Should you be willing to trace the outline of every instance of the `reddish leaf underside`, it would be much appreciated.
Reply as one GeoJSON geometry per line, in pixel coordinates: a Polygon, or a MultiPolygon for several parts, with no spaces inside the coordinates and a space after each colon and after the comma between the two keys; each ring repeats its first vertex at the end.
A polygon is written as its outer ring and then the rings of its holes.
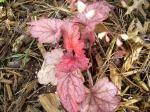
{"type": "Polygon", "coordinates": [[[84,44],[80,39],[79,27],[78,26],[73,24],[73,23],[66,21],[67,25],[63,25],[62,27],[62,31],[64,40],[64,45],[67,51],[67,52],[63,57],[59,65],[58,63],[58,66],[60,67],[56,67],[66,72],[71,71],[78,69],[85,70],[88,68],[88,64],[89,60],[86,57],[84,53],[83,47],[84,49],[84,44]]]}
{"type": "Polygon", "coordinates": [[[101,79],[97,82],[96,83],[92,88],[92,89],[88,91],[86,96],[85,101],[84,99],[81,105],[81,112],[114,112],[115,110],[118,106],[120,102],[120,97],[116,95],[118,91],[115,85],[112,82],[111,83],[107,77],[105,77],[101,79]]]}
{"type": "Polygon", "coordinates": [[[84,48],[84,44],[80,39],[79,41],[80,37],[79,26],[78,26],[71,22],[67,21],[66,21],[64,25],[62,26],[62,30],[64,41],[64,46],[66,49],[68,53],[72,53],[73,51],[77,54],[80,55],[78,54],[82,54],[84,53],[83,48],[84,48]]]}
{"type": "Polygon", "coordinates": [[[62,58],[60,62],[56,67],[57,70],[59,71],[68,72],[76,70],[76,69],[85,70],[88,68],[88,64],[89,62],[88,58],[86,58],[84,54],[79,56],[74,55],[70,54],[66,53],[68,54],[65,54],[62,58]]]}
{"type": "Polygon", "coordinates": [[[53,43],[53,44],[59,41],[60,38],[62,34],[61,33],[61,27],[63,23],[63,21],[58,19],[39,19],[41,20],[34,21],[29,23],[30,27],[29,26],[29,30],[31,34],[34,38],[38,38],[39,42],[44,43],[53,43]]]}
{"type": "Polygon", "coordinates": [[[62,103],[65,109],[69,112],[79,112],[80,108],[79,103],[81,103],[83,100],[85,95],[85,91],[83,83],[84,83],[84,79],[80,71],[78,70],[74,70],[76,71],[68,72],[69,73],[57,71],[56,76],[58,81],[57,88],[58,96],[59,94],[62,103]]]}

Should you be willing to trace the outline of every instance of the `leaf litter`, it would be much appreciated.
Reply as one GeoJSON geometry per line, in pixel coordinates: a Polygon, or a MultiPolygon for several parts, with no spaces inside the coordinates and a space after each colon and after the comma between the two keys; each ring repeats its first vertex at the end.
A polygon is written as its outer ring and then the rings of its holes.
{"type": "Polygon", "coordinates": [[[97,3],[93,0],[82,0],[84,1],[70,0],[66,1],[55,0],[51,2],[45,1],[23,1],[5,1],[0,4],[0,67],[0,111],[4,111],[12,112],[16,111],[20,112],[25,111],[32,111],[65,112],[63,111],[76,112],[80,111],[83,112],[93,111],[98,112],[142,111],[148,112],[150,109],[150,96],[149,92],[150,90],[149,63],[150,51],[149,36],[149,11],[148,13],[149,3],[147,0],[133,0],[128,1],[124,0],[117,1],[107,0],[107,3],[105,0],[99,1],[100,5],[96,6],[97,3]],[[56,49],[61,49],[61,52],[55,54],[51,54],[56,49]],[[96,11],[100,8],[108,9],[106,12],[96,11]],[[89,82],[88,71],[92,74],[89,82]],[[30,37],[38,38],[39,42],[36,41],[30,37]],[[74,27],[71,22],[76,22],[74,27]],[[74,18],[76,18],[73,21],[69,21],[74,18]],[[99,22],[95,20],[99,18],[99,22]],[[124,24],[126,26],[119,27],[124,24]],[[90,81],[94,81],[92,85],[90,81]],[[16,62],[19,62],[16,67],[16,62]],[[18,38],[22,38],[23,35],[23,40],[18,38]],[[103,97],[107,97],[104,100],[103,97]]]}

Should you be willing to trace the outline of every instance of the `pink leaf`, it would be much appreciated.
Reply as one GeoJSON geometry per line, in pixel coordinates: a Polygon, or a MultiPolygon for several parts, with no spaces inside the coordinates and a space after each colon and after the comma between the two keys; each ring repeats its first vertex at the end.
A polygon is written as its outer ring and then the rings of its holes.
{"type": "Polygon", "coordinates": [[[40,70],[37,75],[39,83],[41,84],[45,84],[45,85],[49,83],[53,84],[54,85],[58,84],[57,83],[57,81],[55,75],[56,71],[55,73],[55,68],[56,64],[58,64],[60,60],[63,55],[63,50],[61,49],[55,49],[50,52],[45,53],[44,59],[45,57],[45,59],[40,70]]]}
{"type": "Polygon", "coordinates": [[[95,2],[91,4],[88,4],[84,11],[81,13],[77,13],[74,19],[75,21],[75,22],[83,24],[89,26],[89,28],[92,27],[92,30],[95,26],[95,25],[100,23],[106,19],[107,19],[108,15],[109,15],[110,9],[111,6],[105,1],[97,1],[99,2],[95,2]]]}
{"type": "Polygon", "coordinates": [[[78,26],[73,24],[72,22],[66,21],[66,25],[65,23],[62,27],[62,31],[64,40],[64,45],[67,51],[67,52],[71,53],[74,52],[78,54],[82,54],[84,52],[83,50],[84,44],[80,39],[79,41],[80,35],[79,28],[78,26]]]}
{"type": "Polygon", "coordinates": [[[71,71],[77,69],[86,70],[88,68],[88,64],[89,60],[85,57],[83,47],[84,47],[84,43],[80,40],[78,39],[80,38],[79,27],[68,21],[65,22],[67,25],[64,24],[62,27],[62,32],[64,40],[64,45],[67,51],[67,53],[65,54],[61,60],[61,62],[57,65],[59,69],[64,71],[66,72],[71,71]]]}
{"type": "Polygon", "coordinates": [[[79,55],[73,55],[68,53],[66,54],[62,57],[62,58],[60,62],[57,66],[58,67],[56,67],[58,71],[67,72],[69,72],[77,69],[86,70],[88,68],[88,64],[89,62],[88,58],[86,58],[84,54],[77,56],[79,55]]]}
{"type": "Polygon", "coordinates": [[[34,38],[38,38],[39,42],[44,43],[54,43],[58,42],[62,34],[61,33],[61,28],[60,28],[63,23],[64,22],[58,19],[39,19],[41,20],[30,22],[29,25],[30,25],[29,30],[32,35],[34,38]]]}
{"type": "Polygon", "coordinates": [[[84,79],[80,71],[78,70],[77,70],[70,72],[66,73],[66,72],[57,71],[56,76],[58,80],[57,91],[63,105],[66,109],[69,112],[79,112],[80,109],[79,104],[80,103],[83,101],[85,95],[85,91],[83,83],[84,83],[84,79]]]}
{"type": "Polygon", "coordinates": [[[44,55],[44,59],[46,62],[47,63],[51,65],[55,65],[59,63],[60,61],[60,60],[64,54],[63,53],[63,49],[59,48],[60,49],[55,49],[50,52],[46,52],[44,55]]]}
{"type": "MultiPolygon", "coordinates": [[[[110,7],[111,7],[106,1],[102,0],[102,1],[95,2],[91,4],[87,4],[85,10],[83,12],[79,13],[77,13],[73,20],[74,22],[85,26],[85,29],[83,30],[84,36],[82,37],[86,38],[84,37],[85,35],[86,32],[88,36],[89,31],[90,32],[94,32],[95,28],[96,25],[100,23],[106,19],[107,19],[108,16],[110,11],[110,7]]],[[[93,41],[93,39],[96,40],[92,37],[89,37],[92,39],[89,39],[93,41]]]]}
{"type": "Polygon", "coordinates": [[[120,102],[120,97],[118,96],[117,95],[118,90],[115,85],[111,82],[109,80],[107,77],[105,77],[97,81],[96,83],[87,93],[85,100],[84,99],[81,105],[81,112],[114,112],[115,110],[118,106],[120,102]]]}

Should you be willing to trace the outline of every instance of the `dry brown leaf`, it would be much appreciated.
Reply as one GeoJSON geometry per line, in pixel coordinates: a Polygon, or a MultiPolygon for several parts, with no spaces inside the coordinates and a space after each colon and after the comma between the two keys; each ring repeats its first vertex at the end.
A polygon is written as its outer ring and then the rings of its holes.
{"type": "Polygon", "coordinates": [[[117,87],[120,93],[121,87],[122,77],[121,76],[117,70],[117,68],[116,68],[112,65],[109,66],[110,72],[110,77],[112,81],[117,87]]]}
{"type": "Polygon", "coordinates": [[[132,68],[133,63],[137,60],[141,51],[143,47],[139,46],[135,46],[137,45],[131,47],[133,47],[132,53],[130,53],[125,62],[123,65],[122,69],[125,71],[127,71],[131,68],[132,68]]]}
{"type": "Polygon", "coordinates": [[[104,32],[108,32],[109,30],[109,28],[103,24],[98,24],[97,26],[96,24],[95,32],[97,33],[104,32]]]}
{"type": "Polygon", "coordinates": [[[128,34],[135,36],[137,36],[139,32],[142,33],[144,32],[143,27],[140,21],[138,20],[140,19],[134,18],[130,24],[128,28],[128,32],[127,30],[128,34]]]}
{"type": "Polygon", "coordinates": [[[127,39],[131,40],[136,43],[139,43],[144,46],[148,48],[149,50],[150,48],[150,44],[145,42],[143,37],[141,37],[137,34],[141,34],[146,35],[146,31],[147,33],[149,29],[150,24],[149,26],[150,22],[149,20],[144,22],[144,26],[142,26],[141,22],[136,18],[134,19],[133,20],[129,26],[127,33],[127,35],[129,38],[127,39]]]}
{"type": "Polygon", "coordinates": [[[130,24],[128,28],[127,34],[129,38],[130,39],[134,41],[135,43],[139,43],[143,44],[144,42],[140,36],[137,35],[140,33],[145,34],[148,29],[148,26],[150,22],[148,21],[147,20],[144,24],[144,28],[142,25],[140,21],[136,18],[134,19],[133,20],[130,24]]]}
{"type": "Polygon", "coordinates": [[[102,56],[101,58],[100,54],[97,54],[96,57],[96,61],[98,65],[98,67],[101,67],[102,66],[104,62],[102,56]]]}
{"type": "Polygon", "coordinates": [[[127,11],[126,14],[130,14],[132,11],[136,9],[139,10],[142,15],[146,18],[146,13],[144,11],[142,6],[144,5],[147,9],[150,5],[149,2],[146,0],[133,0],[133,4],[131,6],[127,7],[127,11]]]}
{"type": "Polygon", "coordinates": [[[39,95],[39,100],[44,109],[48,112],[66,112],[62,109],[64,108],[60,108],[61,106],[61,104],[59,98],[56,94],[50,93],[49,94],[45,94],[39,95]]]}
{"type": "Polygon", "coordinates": [[[139,36],[138,37],[138,33],[142,33],[143,34],[145,33],[147,29],[145,28],[148,28],[146,24],[145,27],[143,27],[140,21],[136,18],[131,22],[131,24],[129,26],[127,33],[127,34],[129,38],[129,40],[131,40],[135,43],[129,43],[132,45],[130,45],[132,49],[132,51],[128,56],[127,58],[126,56],[126,60],[122,68],[123,68],[123,70],[127,71],[131,68],[132,68],[133,63],[137,60],[141,51],[143,47],[142,45],[143,45],[144,43],[143,39],[139,36]],[[137,45],[139,44],[137,43],[143,44],[141,45],[137,45]]]}

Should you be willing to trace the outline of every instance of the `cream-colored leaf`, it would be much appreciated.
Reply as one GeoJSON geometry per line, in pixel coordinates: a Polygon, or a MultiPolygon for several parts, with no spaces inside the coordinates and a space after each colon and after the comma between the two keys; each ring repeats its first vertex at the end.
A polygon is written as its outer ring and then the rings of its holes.
{"type": "Polygon", "coordinates": [[[55,66],[53,66],[49,64],[48,64],[44,61],[42,66],[40,70],[37,75],[39,83],[42,84],[46,85],[47,84],[51,82],[52,85],[56,85],[57,83],[57,81],[55,75],[55,66]]]}
{"type": "Polygon", "coordinates": [[[61,49],[55,49],[50,52],[45,53],[44,56],[44,61],[40,70],[37,75],[39,83],[41,84],[45,84],[45,85],[49,83],[53,84],[51,85],[56,85],[57,83],[57,81],[55,75],[56,74],[55,71],[55,67],[59,62],[61,58],[63,55],[63,50],[61,49]]]}

